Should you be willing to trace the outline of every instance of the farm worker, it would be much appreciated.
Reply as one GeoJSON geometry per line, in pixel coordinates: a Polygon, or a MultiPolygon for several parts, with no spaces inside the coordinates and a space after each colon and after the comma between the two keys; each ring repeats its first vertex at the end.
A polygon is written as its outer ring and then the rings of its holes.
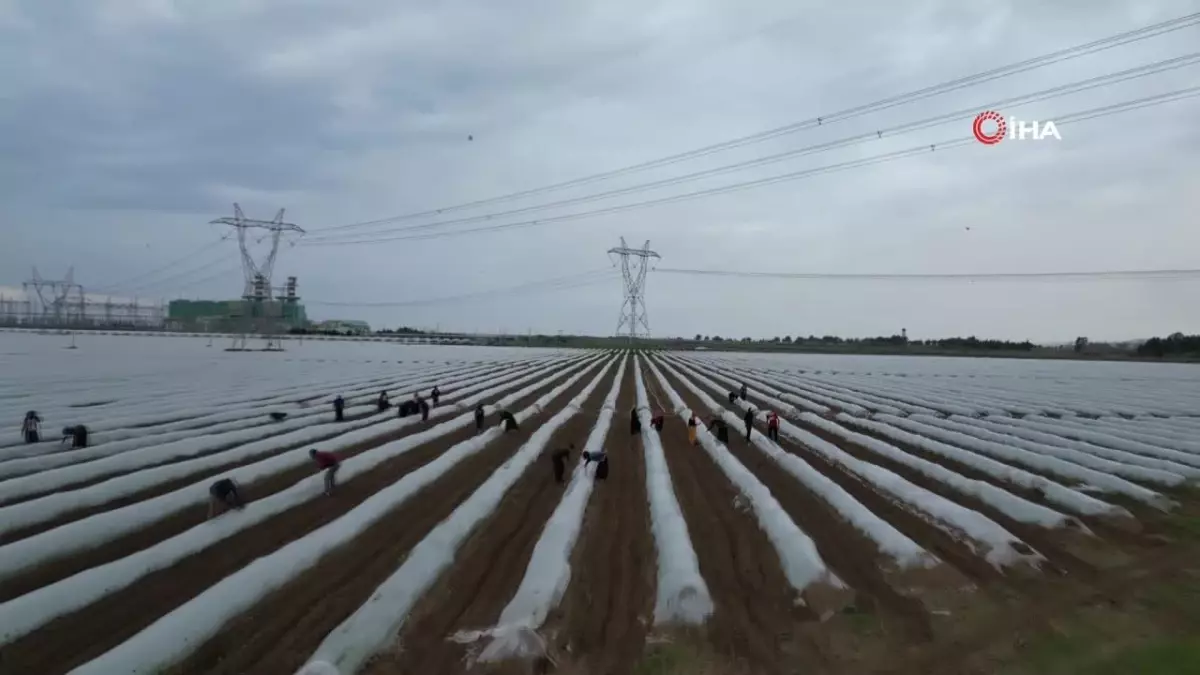
{"type": "Polygon", "coordinates": [[[344,420],[344,409],[345,403],[342,396],[338,395],[333,401],[333,405],[335,413],[335,421],[340,422],[344,420]]]}
{"type": "Polygon", "coordinates": [[[594,479],[599,481],[606,480],[608,473],[608,457],[605,451],[601,450],[597,452],[584,452],[583,456],[585,461],[585,471],[590,462],[597,462],[597,467],[594,474],[594,479]]]}
{"type": "Polygon", "coordinates": [[[66,426],[63,430],[63,441],[72,440],[72,448],[86,448],[88,444],[88,431],[85,425],[66,426]]]}
{"type": "Polygon", "coordinates": [[[477,432],[482,430],[484,425],[485,417],[484,405],[480,402],[475,409],[474,414],[474,418],[477,432]]]}
{"type": "Polygon", "coordinates": [[[737,398],[737,393],[732,391],[730,391],[728,395],[728,400],[730,404],[732,404],[736,402],[737,398]]]}
{"type": "Polygon", "coordinates": [[[422,421],[427,421],[429,416],[430,406],[428,402],[424,399],[418,396],[417,401],[422,417],[422,421]]]}
{"type": "Polygon", "coordinates": [[[390,406],[389,400],[386,391],[381,391],[378,398],[377,403],[378,411],[382,412],[388,409],[390,406]]]}
{"type": "Polygon", "coordinates": [[[327,496],[331,495],[336,483],[336,475],[337,471],[340,467],[340,462],[334,454],[317,450],[318,449],[314,448],[309,451],[310,457],[315,461],[319,468],[325,471],[324,480],[324,494],[327,496]]]}
{"type": "Polygon", "coordinates": [[[755,410],[748,408],[745,413],[743,419],[746,430],[746,439],[748,443],[750,441],[753,428],[753,424],[755,415],[755,410]]]}
{"type": "Polygon", "coordinates": [[[636,407],[631,410],[630,425],[631,435],[638,435],[641,431],[641,424],[637,409],[636,407]]]}
{"type": "Polygon", "coordinates": [[[689,418],[687,423],[688,439],[690,444],[694,446],[697,441],[697,430],[698,420],[696,415],[692,414],[689,418]]]}
{"type": "Polygon", "coordinates": [[[728,431],[726,423],[718,417],[715,417],[710,423],[708,429],[715,434],[718,440],[723,443],[728,443],[728,431]]]}
{"type": "Polygon", "coordinates": [[[36,443],[40,441],[40,426],[41,420],[36,411],[28,411],[22,423],[22,434],[26,443],[36,443]]]}
{"type": "Polygon", "coordinates": [[[557,483],[562,483],[565,471],[565,463],[574,449],[574,445],[570,444],[568,449],[560,449],[553,452],[551,456],[553,467],[554,476],[557,483]]]}
{"type": "Polygon", "coordinates": [[[208,520],[218,515],[217,508],[223,504],[223,511],[232,508],[240,510],[245,507],[238,486],[232,478],[223,478],[211,484],[209,491],[209,501],[208,520]]]}
{"type": "Polygon", "coordinates": [[[506,432],[512,430],[519,431],[519,426],[515,418],[508,410],[500,412],[500,418],[504,426],[504,431],[506,432]]]}
{"type": "Polygon", "coordinates": [[[768,432],[768,437],[777,443],[779,439],[779,417],[775,411],[770,411],[767,416],[768,432]]]}
{"type": "Polygon", "coordinates": [[[431,392],[432,406],[436,407],[438,405],[440,396],[440,392],[439,388],[435,385],[431,392]]]}
{"type": "Polygon", "coordinates": [[[740,398],[744,401],[746,400],[748,391],[745,383],[742,383],[740,389],[740,398]]]}
{"type": "Polygon", "coordinates": [[[661,432],[664,425],[664,415],[660,412],[656,412],[651,421],[651,425],[656,431],[661,432]]]}

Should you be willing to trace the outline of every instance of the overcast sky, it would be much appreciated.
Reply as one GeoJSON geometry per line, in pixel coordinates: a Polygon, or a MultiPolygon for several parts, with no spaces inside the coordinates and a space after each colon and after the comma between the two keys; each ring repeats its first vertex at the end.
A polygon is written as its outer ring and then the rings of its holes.
{"type": "MultiPolygon", "coordinates": [[[[547,0],[404,2],[377,0],[0,0],[0,285],[20,286],[33,264],[50,279],[72,267],[83,286],[143,297],[228,298],[241,293],[239,253],[227,230],[207,224],[240,202],[249,217],[270,219],[279,207],[310,236],[280,251],[275,280],[296,274],[311,316],[462,330],[608,333],[615,329],[623,292],[617,275],[575,288],[396,307],[327,305],[446,298],[604,269],[621,236],[637,247],[649,238],[664,268],[843,273],[980,273],[1200,267],[1200,98],[1059,127],[1063,139],[976,144],[719,195],[523,227],[435,238],[319,246],[321,228],[453,206],[608,171],[857,106],[1193,12],[1200,0],[812,2],[709,0],[547,0]]],[[[892,334],[905,327],[913,338],[965,335],[1041,340],[1121,339],[1200,329],[1197,281],[1036,283],[817,281],[714,278],[650,272],[645,295],[655,335],[892,334]]],[[[476,216],[492,217],[423,231],[442,232],[590,211],[834,164],[970,135],[970,119],[672,186],[508,216],[500,212],[616,189],[854,136],[1191,53],[1200,45],[1200,26],[733,150],[573,188],[428,217],[338,231],[342,241],[412,235],[394,228],[476,216]]],[[[1200,84],[1200,67],[1190,67],[1000,111],[1024,120],[1042,120],[1200,84]]]]}

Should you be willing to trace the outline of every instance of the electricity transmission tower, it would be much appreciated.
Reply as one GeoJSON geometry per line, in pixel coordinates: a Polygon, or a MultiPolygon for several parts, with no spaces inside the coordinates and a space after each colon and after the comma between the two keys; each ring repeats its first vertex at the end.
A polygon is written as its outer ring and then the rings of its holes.
{"type": "Polygon", "coordinates": [[[622,236],[621,246],[610,249],[608,253],[611,259],[614,254],[620,257],[620,264],[624,282],[624,299],[616,331],[617,336],[626,335],[631,342],[638,337],[649,337],[650,331],[644,297],[645,282],[651,259],[661,259],[660,254],[649,249],[649,239],[641,249],[628,247],[622,236]]]}
{"type": "MultiPolygon", "coordinates": [[[[239,204],[234,203],[234,217],[224,217],[214,220],[210,223],[230,226],[236,230],[242,261],[244,279],[241,336],[235,339],[229,351],[247,351],[247,334],[251,332],[264,334],[266,341],[265,351],[283,351],[282,343],[278,336],[271,335],[273,325],[283,318],[281,304],[272,301],[272,274],[283,232],[304,234],[304,230],[295,224],[283,222],[285,210],[281,208],[272,221],[246,218],[239,204]],[[267,232],[263,238],[270,237],[271,243],[270,251],[260,264],[256,262],[247,247],[247,232],[252,229],[261,229],[267,232]],[[281,316],[270,316],[276,308],[281,316]]],[[[294,277],[288,283],[294,290],[294,277]]]]}
{"type": "Polygon", "coordinates": [[[227,225],[236,229],[242,260],[244,279],[243,299],[263,301],[268,298],[269,290],[264,291],[263,287],[270,290],[274,264],[277,257],[280,240],[284,231],[304,234],[304,230],[294,224],[282,222],[285,209],[280,209],[272,221],[246,218],[240,206],[234,203],[234,217],[224,217],[211,221],[211,224],[227,225]],[[246,240],[249,229],[262,229],[267,231],[271,241],[270,252],[260,265],[255,262],[247,247],[246,240]]]}
{"type": "Polygon", "coordinates": [[[74,281],[73,267],[69,269],[64,280],[49,280],[42,278],[35,267],[32,270],[32,278],[22,284],[23,291],[25,291],[31,313],[35,303],[34,296],[40,312],[40,321],[47,324],[51,323],[60,324],[82,319],[84,314],[85,296],[83,287],[74,281]],[[28,294],[32,288],[33,295],[28,294]]]}

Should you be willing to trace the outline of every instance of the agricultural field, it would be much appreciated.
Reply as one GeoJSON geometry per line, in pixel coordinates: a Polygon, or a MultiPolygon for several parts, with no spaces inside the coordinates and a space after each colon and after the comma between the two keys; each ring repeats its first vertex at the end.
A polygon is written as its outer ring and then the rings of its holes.
{"type": "Polygon", "coordinates": [[[600,351],[306,342],[281,353],[231,353],[198,338],[92,336],[70,349],[59,336],[0,334],[0,408],[9,430],[0,435],[0,673],[341,674],[512,672],[681,674],[754,673],[1168,673],[1146,665],[1195,659],[1200,620],[1200,369],[1185,365],[932,358],[600,351]],[[209,485],[225,476],[236,480],[249,504],[208,519],[209,485]],[[442,395],[425,420],[375,406],[381,390],[397,403],[436,387],[442,395]],[[327,496],[311,447],[339,456],[338,487],[327,496]],[[42,441],[25,444],[19,422],[32,409],[42,418],[42,441]],[[87,448],[62,443],[64,426],[87,425],[87,448]],[[552,455],[571,448],[563,483],[555,482],[552,455]],[[607,452],[606,480],[581,455],[607,452]],[[777,441],[766,433],[769,411],[779,414],[777,441]],[[499,412],[511,411],[520,428],[505,432],[499,412]],[[345,398],[345,420],[334,421],[332,400],[345,398]],[[725,443],[708,427],[717,418],[728,426],[725,443]]]}

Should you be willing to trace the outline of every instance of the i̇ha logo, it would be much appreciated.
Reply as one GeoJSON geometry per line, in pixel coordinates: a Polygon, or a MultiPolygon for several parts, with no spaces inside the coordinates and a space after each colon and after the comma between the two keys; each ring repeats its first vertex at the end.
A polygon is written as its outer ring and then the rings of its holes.
{"type": "Polygon", "coordinates": [[[975,117],[972,127],[973,134],[978,141],[986,145],[994,145],[1007,138],[1018,140],[1043,140],[1047,137],[1052,137],[1057,140],[1062,140],[1054,121],[1049,121],[1042,123],[1038,121],[1027,122],[1011,117],[1006,121],[1000,114],[993,111],[985,111],[975,117]]]}

